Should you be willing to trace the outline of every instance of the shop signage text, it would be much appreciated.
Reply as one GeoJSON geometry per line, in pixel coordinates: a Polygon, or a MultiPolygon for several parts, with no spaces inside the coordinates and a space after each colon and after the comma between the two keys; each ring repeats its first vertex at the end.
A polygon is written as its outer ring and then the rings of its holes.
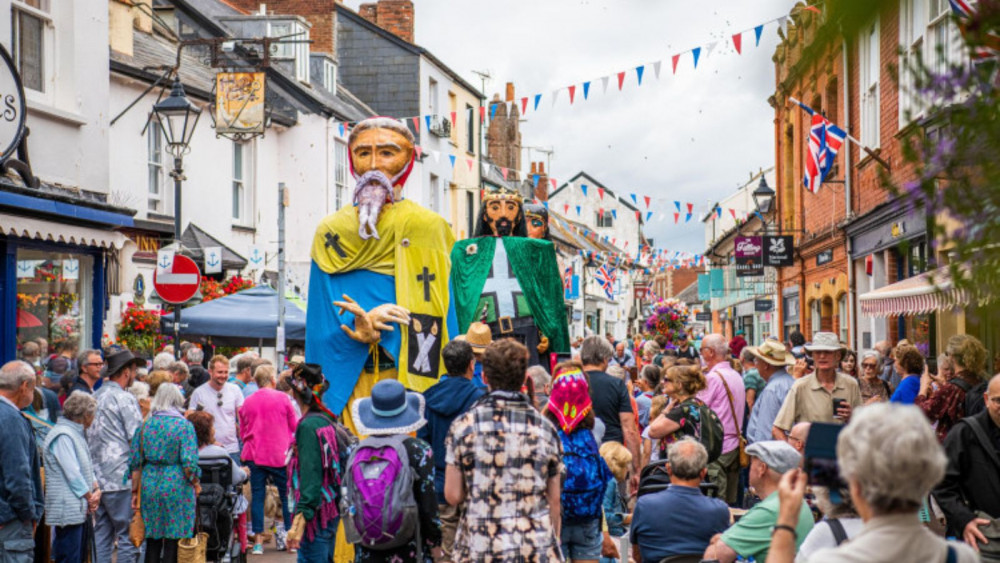
{"type": "Polygon", "coordinates": [[[696,321],[712,321],[712,312],[696,312],[695,317],[696,321]]]}
{"type": "Polygon", "coordinates": [[[793,236],[787,235],[781,236],[763,236],[764,266],[783,267],[792,266],[794,261],[793,256],[793,236]]]}
{"type": "Polygon", "coordinates": [[[0,152],[0,163],[4,162],[13,155],[22,138],[25,127],[25,97],[20,77],[12,60],[5,47],[0,46],[0,58],[4,59],[0,69],[0,152]]]}
{"type": "Polygon", "coordinates": [[[756,299],[754,302],[754,308],[755,312],[761,312],[765,313],[773,311],[774,307],[774,302],[770,299],[756,299]]]}
{"type": "Polygon", "coordinates": [[[215,110],[216,133],[221,135],[228,134],[260,134],[264,132],[265,124],[265,72],[223,72],[217,74],[215,110]]]}
{"type": "Polygon", "coordinates": [[[762,238],[758,236],[756,237],[736,237],[735,242],[734,256],[735,260],[737,277],[751,277],[763,275],[763,249],[762,238]]]}
{"type": "Polygon", "coordinates": [[[833,250],[829,249],[821,252],[816,256],[816,265],[818,266],[826,264],[833,261],[833,250]]]}

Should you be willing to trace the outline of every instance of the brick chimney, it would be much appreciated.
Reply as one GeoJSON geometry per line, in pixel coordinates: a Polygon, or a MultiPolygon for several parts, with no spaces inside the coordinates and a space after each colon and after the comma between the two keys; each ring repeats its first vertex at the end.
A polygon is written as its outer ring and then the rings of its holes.
{"type": "MultiPolygon", "coordinates": [[[[548,190],[549,180],[545,168],[545,162],[538,162],[536,168],[536,163],[532,163],[532,174],[538,174],[539,177],[538,182],[534,187],[534,197],[542,202],[548,201],[548,190]]],[[[533,181],[534,176],[532,176],[531,181],[533,181]]]]}
{"type": "Polygon", "coordinates": [[[509,180],[518,181],[521,161],[521,135],[519,129],[519,109],[517,103],[513,103],[515,94],[514,83],[507,83],[505,91],[506,102],[501,102],[499,94],[495,94],[488,109],[488,115],[492,117],[487,130],[487,153],[491,161],[501,167],[508,168],[511,172],[508,176],[509,180]]]}
{"type": "Polygon", "coordinates": [[[336,20],[335,7],[338,0],[225,0],[228,4],[248,14],[259,14],[263,5],[269,15],[294,15],[304,17],[311,26],[309,33],[309,38],[312,42],[310,48],[312,52],[329,54],[336,57],[336,43],[335,34],[336,20]]]}
{"type": "Polygon", "coordinates": [[[414,39],[414,8],[412,0],[378,0],[377,2],[362,4],[359,8],[359,14],[366,19],[406,41],[412,43],[414,39]]]}

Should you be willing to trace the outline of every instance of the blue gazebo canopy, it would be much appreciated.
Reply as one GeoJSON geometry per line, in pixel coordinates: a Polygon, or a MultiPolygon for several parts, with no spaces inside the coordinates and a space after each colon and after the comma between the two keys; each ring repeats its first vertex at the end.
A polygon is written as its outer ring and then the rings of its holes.
{"type": "MultiPolygon", "coordinates": [[[[198,337],[211,338],[214,344],[238,346],[273,345],[275,341],[278,324],[278,296],[276,291],[267,286],[259,286],[193,306],[182,310],[180,336],[187,338],[198,337]]],[[[305,341],[306,312],[293,302],[285,297],[285,341],[305,341]]],[[[163,334],[172,335],[174,330],[174,313],[160,317],[163,334]]]]}

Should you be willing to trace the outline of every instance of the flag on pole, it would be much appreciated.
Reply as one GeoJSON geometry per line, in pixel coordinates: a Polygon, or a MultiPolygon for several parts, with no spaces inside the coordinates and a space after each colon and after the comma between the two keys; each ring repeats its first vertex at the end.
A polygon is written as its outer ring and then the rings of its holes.
{"type": "Polygon", "coordinates": [[[608,264],[605,264],[596,270],[594,277],[602,287],[606,294],[608,299],[614,299],[614,288],[616,277],[616,269],[608,264]]]}
{"type": "Polygon", "coordinates": [[[823,115],[800,103],[800,107],[812,115],[812,121],[808,143],[808,154],[806,160],[806,172],[804,178],[804,184],[812,193],[816,193],[832,168],[835,159],[847,135],[844,131],[828,120],[823,115]]]}

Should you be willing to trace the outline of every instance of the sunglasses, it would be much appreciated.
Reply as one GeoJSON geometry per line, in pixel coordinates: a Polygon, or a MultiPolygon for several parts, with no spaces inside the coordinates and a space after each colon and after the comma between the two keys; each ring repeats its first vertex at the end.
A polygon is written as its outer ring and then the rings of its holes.
{"type": "Polygon", "coordinates": [[[218,398],[217,406],[222,408],[223,404],[223,395],[220,391],[217,395],[217,400],[218,398]]]}

